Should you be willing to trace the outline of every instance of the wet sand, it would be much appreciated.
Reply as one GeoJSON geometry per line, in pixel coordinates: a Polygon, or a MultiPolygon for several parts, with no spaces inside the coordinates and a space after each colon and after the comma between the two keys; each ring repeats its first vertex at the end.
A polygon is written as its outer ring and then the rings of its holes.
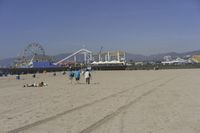
{"type": "Polygon", "coordinates": [[[54,77],[52,73],[41,74],[37,74],[35,79],[30,75],[25,75],[21,76],[21,80],[16,80],[14,76],[0,78],[0,133],[4,133],[8,132],[15,133],[19,132],[28,133],[200,133],[200,69],[193,69],[189,70],[170,70],[148,71],[98,71],[92,72],[92,79],[90,85],[86,85],[83,76],[78,84],[75,80],[71,85],[71,83],[67,76],[59,73],[54,77]],[[24,88],[22,85],[41,81],[48,83],[48,87],[36,88],[29,87],[24,88]]]}

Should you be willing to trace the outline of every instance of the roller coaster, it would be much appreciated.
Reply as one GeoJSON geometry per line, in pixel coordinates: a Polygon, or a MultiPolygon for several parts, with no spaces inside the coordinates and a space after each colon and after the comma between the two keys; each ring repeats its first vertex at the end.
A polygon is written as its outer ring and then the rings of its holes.
{"type": "Polygon", "coordinates": [[[76,64],[77,60],[77,55],[78,55],[82,54],[84,57],[84,64],[90,64],[91,63],[93,59],[92,58],[92,52],[86,49],[81,49],[77,51],[68,56],[61,60],[53,64],[58,65],[62,65],[66,63],[68,61],[73,58],[73,60],[76,64]]]}

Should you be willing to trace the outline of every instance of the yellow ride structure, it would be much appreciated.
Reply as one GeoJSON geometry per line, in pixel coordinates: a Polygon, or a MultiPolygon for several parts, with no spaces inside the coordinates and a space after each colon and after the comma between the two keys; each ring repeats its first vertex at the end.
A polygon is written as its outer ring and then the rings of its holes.
{"type": "Polygon", "coordinates": [[[195,55],[192,57],[192,61],[194,61],[196,63],[200,63],[200,55],[195,55]]]}

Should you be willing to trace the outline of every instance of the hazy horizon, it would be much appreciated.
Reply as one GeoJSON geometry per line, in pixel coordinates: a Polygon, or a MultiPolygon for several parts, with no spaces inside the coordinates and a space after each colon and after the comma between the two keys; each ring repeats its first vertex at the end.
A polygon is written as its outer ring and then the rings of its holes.
{"type": "Polygon", "coordinates": [[[55,55],[61,53],[70,53],[84,47],[93,51],[99,51],[101,46],[103,46],[103,50],[121,50],[135,54],[149,55],[162,53],[175,52],[181,53],[200,49],[199,41],[200,43],[200,2],[197,0],[151,0],[126,0],[122,1],[118,0],[103,0],[99,1],[95,0],[87,0],[83,1],[79,0],[75,1],[55,0],[20,0],[16,1],[6,0],[0,0],[0,53],[0,59],[11,57],[16,57],[30,42],[37,42],[43,45],[47,55],[55,55]]]}
{"type": "MultiPolygon", "coordinates": [[[[125,52],[128,54],[140,55],[145,56],[150,56],[162,54],[173,53],[174,52],[178,54],[192,52],[196,51],[200,51],[200,49],[193,49],[195,50],[183,51],[179,52],[175,51],[170,51],[161,53],[157,53],[147,54],[135,53],[124,51],[125,52]]],[[[51,56],[56,56],[62,54],[71,54],[79,50],[79,49],[74,50],[76,51],[71,51],[60,53],[50,54],[46,53],[46,55],[51,56]]],[[[20,52],[19,54],[11,57],[8,57],[0,58],[0,60],[8,59],[20,57],[19,56],[20,52]]],[[[93,51],[91,52],[97,53],[100,51],[93,51]]]]}

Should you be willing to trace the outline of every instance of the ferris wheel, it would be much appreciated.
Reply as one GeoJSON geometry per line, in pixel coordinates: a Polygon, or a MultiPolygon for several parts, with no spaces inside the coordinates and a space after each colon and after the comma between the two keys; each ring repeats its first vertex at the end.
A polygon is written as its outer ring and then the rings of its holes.
{"type": "Polygon", "coordinates": [[[39,61],[40,60],[45,60],[48,58],[45,55],[45,51],[41,44],[34,42],[32,43],[31,43],[24,49],[22,53],[15,62],[16,62],[15,65],[16,66],[25,66],[31,62],[31,61],[35,60],[39,61]]]}
{"type": "Polygon", "coordinates": [[[23,57],[28,58],[32,58],[34,56],[45,56],[45,51],[43,47],[41,47],[43,46],[38,43],[34,43],[36,42],[30,44],[24,49],[23,53],[23,57]]]}

